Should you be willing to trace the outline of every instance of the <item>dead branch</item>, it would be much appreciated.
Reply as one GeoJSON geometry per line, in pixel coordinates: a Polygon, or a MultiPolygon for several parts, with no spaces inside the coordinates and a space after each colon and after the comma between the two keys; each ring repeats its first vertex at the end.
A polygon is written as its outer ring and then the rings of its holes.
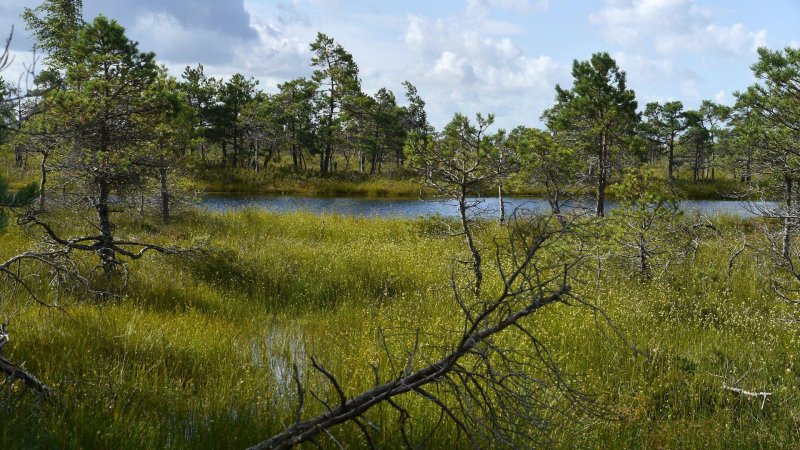
{"type": "Polygon", "coordinates": [[[0,370],[6,377],[10,381],[20,380],[27,386],[47,398],[55,398],[55,391],[36,377],[21,367],[11,362],[4,357],[3,350],[4,346],[9,342],[9,335],[7,331],[7,323],[0,324],[0,370]]]}
{"type": "MultiPolygon", "coordinates": [[[[537,414],[542,411],[563,415],[553,403],[553,398],[543,396],[543,389],[556,389],[559,393],[558,397],[581,409],[588,403],[587,397],[569,386],[566,375],[558,368],[552,355],[524,324],[525,318],[554,303],[566,302],[571,295],[568,273],[574,267],[568,263],[555,270],[539,261],[546,245],[567,231],[560,222],[554,228],[547,219],[531,236],[512,227],[513,240],[509,259],[498,257],[499,272],[502,279],[501,290],[493,300],[476,299],[472,305],[467,304],[466,295],[452,276],[451,286],[464,316],[465,326],[461,335],[442,357],[430,359],[421,354],[418,331],[415,335],[414,347],[407,355],[405,366],[398,372],[392,369],[395,378],[381,382],[377,366],[373,366],[376,382],[374,387],[349,398],[341,384],[333,374],[312,359],[312,367],[325,378],[335,391],[337,402],[332,405],[323,399],[318,399],[327,409],[320,415],[304,420],[298,420],[289,428],[250,448],[255,449],[288,448],[314,439],[323,433],[332,437],[331,430],[338,425],[352,421],[368,437],[370,430],[361,422],[366,413],[375,406],[385,402],[399,413],[403,440],[411,449],[413,440],[406,429],[412,414],[396,401],[404,394],[415,394],[433,404],[468,440],[470,445],[477,448],[490,442],[512,446],[520,442],[531,442],[530,428],[542,431],[550,422],[537,414]],[[516,330],[530,341],[530,348],[505,347],[499,344],[496,338],[507,330],[516,330]],[[553,381],[548,381],[535,375],[542,372],[549,374],[553,381]],[[423,360],[424,366],[414,370],[414,360],[423,360]]],[[[302,405],[304,389],[295,375],[300,405],[302,405]]],[[[374,446],[374,442],[367,437],[367,445],[374,446]]],[[[295,411],[299,419],[301,406],[295,411]]]]}
{"type": "Polygon", "coordinates": [[[773,394],[770,392],[757,392],[749,391],[739,388],[723,385],[723,389],[732,392],[742,395],[746,397],[757,397],[762,399],[761,404],[761,409],[763,410],[768,397],[773,394]]]}

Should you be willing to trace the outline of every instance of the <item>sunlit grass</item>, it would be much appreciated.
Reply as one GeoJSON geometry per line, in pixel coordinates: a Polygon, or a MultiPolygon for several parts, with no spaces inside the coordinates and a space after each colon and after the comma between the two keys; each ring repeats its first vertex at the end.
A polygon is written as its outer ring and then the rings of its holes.
{"type": "MultiPolygon", "coordinates": [[[[258,442],[292,422],[296,396],[290,373],[296,363],[308,387],[324,394],[331,390],[307,368],[312,355],[344,381],[350,395],[373,385],[372,364],[377,362],[387,377],[391,374],[381,335],[401,357],[419,328],[429,351],[460,325],[458,310],[447,286],[454,256],[463,256],[463,241],[442,236],[430,220],[362,219],[297,213],[278,215],[250,210],[237,213],[190,213],[163,230],[138,220],[120,228],[141,238],[188,245],[202,241],[215,251],[193,258],[153,256],[131,266],[130,285],[122,298],[101,301],[83,296],[62,299],[67,313],[31,305],[22,294],[3,300],[2,311],[15,311],[7,354],[59,390],[60,403],[43,403],[17,386],[0,388],[0,448],[239,448],[258,442]]],[[[589,270],[575,293],[603,308],[622,337],[585,307],[557,305],[532,318],[530,325],[578,387],[610,408],[610,417],[558,424],[552,436],[562,448],[717,448],[790,447],[800,440],[795,356],[800,340],[797,326],[779,320],[787,314],[757,275],[753,257],[742,256],[728,277],[728,265],[736,221],[719,221],[724,237],[709,236],[701,245],[695,259],[675,266],[666,274],[647,281],[608,265],[598,281],[589,270]],[[724,383],[774,392],[762,412],[759,402],[722,390],[724,383]],[[639,356],[629,345],[650,356],[639,356]]],[[[377,408],[369,418],[381,427],[376,441],[384,447],[400,446],[397,417],[390,409],[377,408]]],[[[412,396],[403,401],[415,417],[417,434],[437,423],[439,412],[412,396]]],[[[13,226],[0,239],[0,256],[8,256],[31,245],[32,238],[13,226]]],[[[467,447],[450,428],[442,428],[428,447],[467,447]]],[[[492,238],[503,233],[493,224],[484,224],[480,233],[483,247],[491,249],[492,238]]],[[[338,436],[351,447],[365,446],[356,429],[347,429],[338,436]]],[[[323,407],[308,402],[309,415],[323,407]]],[[[489,278],[486,290],[496,288],[496,279],[489,278]]]]}

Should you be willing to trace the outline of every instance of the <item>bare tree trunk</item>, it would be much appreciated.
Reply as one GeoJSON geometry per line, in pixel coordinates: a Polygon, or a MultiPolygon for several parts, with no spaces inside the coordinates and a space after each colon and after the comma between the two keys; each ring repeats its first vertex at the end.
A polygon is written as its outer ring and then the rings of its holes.
{"type": "Polygon", "coordinates": [[[674,181],[674,142],[669,142],[668,165],[668,181],[674,181]]]}
{"type": "Polygon", "coordinates": [[[751,183],[752,175],[751,163],[752,159],[750,156],[750,152],[748,150],[747,160],[746,158],[745,175],[745,182],[749,184],[751,183]]]}
{"type": "Polygon", "coordinates": [[[475,243],[474,238],[469,223],[469,219],[467,216],[467,195],[463,183],[459,199],[459,210],[462,228],[469,249],[472,257],[472,268],[475,279],[474,292],[476,296],[480,295],[482,280],[483,277],[481,263],[481,255],[475,243]]]}
{"type": "Polygon", "coordinates": [[[221,143],[222,155],[222,160],[223,166],[227,166],[228,162],[227,149],[227,142],[224,138],[221,143]]]}
{"type": "Polygon", "coordinates": [[[233,136],[232,143],[233,147],[232,154],[232,167],[237,168],[239,163],[239,145],[237,142],[237,135],[235,131],[233,136]]]}
{"type": "Polygon", "coordinates": [[[501,178],[498,182],[498,194],[500,213],[499,222],[501,225],[505,224],[505,220],[506,214],[504,201],[503,194],[503,183],[501,178]]]}
{"type": "Polygon", "coordinates": [[[604,209],[605,205],[605,194],[607,179],[607,168],[608,148],[607,137],[604,132],[601,137],[601,143],[599,159],[597,190],[596,217],[604,217],[605,213],[604,209]]]}
{"type": "Polygon", "coordinates": [[[641,273],[646,276],[650,274],[649,256],[646,248],[645,237],[642,235],[639,236],[638,245],[639,249],[640,269],[641,273]]]}
{"type": "MultiPolygon", "coordinates": [[[[502,174],[500,169],[498,169],[498,195],[500,214],[499,221],[500,225],[505,225],[505,208],[503,196],[503,181],[502,174]]],[[[499,159],[500,167],[504,166],[503,165],[503,148],[502,145],[499,149],[499,159]]]]}
{"type": "Polygon", "coordinates": [[[101,231],[100,245],[97,251],[104,269],[108,273],[113,272],[116,261],[116,256],[114,248],[113,226],[110,219],[110,212],[108,204],[110,192],[110,187],[108,181],[102,180],[99,184],[99,196],[95,205],[95,208],[98,214],[100,233],[101,231]]]}
{"type": "Polygon", "coordinates": [[[258,174],[260,170],[259,149],[258,143],[254,143],[252,144],[254,153],[253,156],[254,163],[254,167],[256,174],[258,174]]]}
{"type": "Polygon", "coordinates": [[[14,151],[15,163],[16,167],[23,167],[23,156],[22,147],[18,145],[17,145],[15,146],[14,147],[14,151]]]}
{"type": "Polygon", "coordinates": [[[292,137],[291,152],[292,156],[293,168],[295,173],[299,173],[299,161],[297,152],[298,152],[295,135],[294,129],[294,125],[292,125],[293,129],[292,133],[292,137]]]}
{"type": "Polygon", "coordinates": [[[39,190],[40,188],[39,199],[39,210],[42,211],[45,209],[46,183],[47,183],[47,159],[49,155],[48,153],[42,153],[42,160],[40,166],[41,173],[40,176],[40,183],[39,190]]]}
{"type": "Polygon", "coordinates": [[[789,259],[791,252],[791,230],[793,221],[791,217],[794,213],[792,205],[793,201],[793,181],[790,175],[784,175],[785,187],[785,194],[786,208],[784,220],[782,246],[782,255],[784,259],[789,259]]]}
{"type": "Polygon", "coordinates": [[[167,177],[167,168],[163,165],[159,167],[159,175],[161,186],[161,208],[162,222],[165,224],[169,223],[169,199],[170,197],[168,188],[167,177]]]}

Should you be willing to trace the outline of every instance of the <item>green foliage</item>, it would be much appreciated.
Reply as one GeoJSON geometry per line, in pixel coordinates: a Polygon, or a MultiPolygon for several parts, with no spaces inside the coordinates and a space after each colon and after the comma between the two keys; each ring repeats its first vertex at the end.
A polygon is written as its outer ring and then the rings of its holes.
{"type": "Polygon", "coordinates": [[[623,209],[650,210],[659,208],[676,209],[680,197],[663,181],[658,179],[652,169],[645,168],[626,171],[621,180],[609,189],[614,193],[623,209]]]}
{"type": "Polygon", "coordinates": [[[26,23],[27,29],[31,31],[36,42],[35,48],[45,53],[45,60],[50,72],[39,78],[57,77],[59,72],[63,70],[69,65],[73,63],[72,47],[77,40],[84,23],[82,14],[83,4],[82,0],[44,0],[40,5],[34,8],[25,8],[22,17],[26,23]]]}
{"type": "Polygon", "coordinates": [[[642,125],[645,136],[659,146],[666,148],[668,163],[668,177],[671,182],[674,178],[674,171],[678,165],[676,160],[675,149],[680,134],[686,129],[687,125],[686,117],[683,110],[683,104],[679,101],[671,101],[662,105],[656,102],[647,104],[644,113],[647,120],[642,125]]]}
{"type": "Polygon", "coordinates": [[[62,161],[61,166],[70,173],[65,177],[82,181],[93,189],[102,184],[113,186],[118,195],[126,195],[141,175],[137,164],[143,155],[141,146],[148,142],[149,131],[163,115],[159,114],[165,107],[159,80],[162,75],[152,53],[140,53],[135,42],[127,38],[122,27],[113,20],[100,16],[81,30],[72,50],[73,63],[65,69],[65,87],[50,91],[46,96],[47,118],[69,135],[76,143],[62,161]]]}
{"type": "Polygon", "coordinates": [[[596,212],[598,216],[604,216],[605,190],[610,181],[613,168],[624,166],[624,151],[629,148],[630,141],[639,122],[634,91],[627,88],[627,78],[625,72],[620,70],[613,58],[607,53],[594,53],[589,61],[574,61],[572,70],[573,86],[568,90],[556,85],[556,104],[541,115],[549,129],[568,142],[583,154],[589,166],[593,167],[597,190],[597,201],[596,212]]]}
{"type": "Polygon", "coordinates": [[[358,97],[361,91],[360,80],[358,76],[358,67],[349,53],[331,37],[318,33],[317,38],[310,46],[312,53],[311,66],[315,68],[311,79],[322,87],[316,98],[317,109],[320,113],[320,137],[325,149],[321,154],[320,163],[320,172],[324,174],[330,171],[333,167],[333,148],[341,139],[342,112],[347,107],[347,103],[358,97]]]}
{"type": "Polygon", "coordinates": [[[583,164],[577,151],[554,138],[547,132],[531,128],[519,127],[511,131],[506,144],[519,159],[521,169],[518,175],[527,186],[543,186],[553,212],[558,214],[565,204],[579,196],[583,164]]]}
{"type": "Polygon", "coordinates": [[[628,170],[619,182],[610,188],[619,202],[619,207],[612,212],[608,227],[613,245],[611,249],[612,258],[622,261],[623,265],[633,263],[640,274],[650,276],[654,268],[663,268],[674,262],[681,260],[689,249],[692,237],[691,228],[681,220],[682,216],[678,203],[679,197],[673,189],[672,185],[657,179],[651,169],[628,170]]]}
{"type": "Polygon", "coordinates": [[[556,86],[556,105],[544,113],[543,117],[551,130],[573,134],[581,146],[591,153],[597,146],[601,136],[607,136],[609,145],[613,145],[611,141],[617,141],[633,134],[633,129],[638,122],[637,105],[634,92],[627,87],[627,76],[607,53],[594,53],[589,61],[574,61],[572,71],[573,85],[569,90],[556,86]]]}

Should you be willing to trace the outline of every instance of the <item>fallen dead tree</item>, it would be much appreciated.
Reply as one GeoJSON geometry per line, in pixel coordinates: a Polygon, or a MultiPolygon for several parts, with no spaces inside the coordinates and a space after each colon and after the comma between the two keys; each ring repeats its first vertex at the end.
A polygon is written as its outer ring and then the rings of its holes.
{"type": "Polygon", "coordinates": [[[422,397],[441,413],[474,448],[530,446],[532,442],[540,441],[553,416],[585,412],[599,414],[603,412],[586,395],[572,388],[543,343],[539,341],[526,318],[553,304],[580,300],[573,297],[569,273],[581,256],[573,253],[576,245],[563,245],[566,238],[574,238],[569,227],[551,218],[512,225],[508,243],[496,251],[496,265],[502,289],[491,299],[476,297],[470,283],[459,285],[454,274],[451,278],[452,291],[464,317],[464,329],[443,356],[435,358],[426,356],[419,342],[419,332],[398,376],[395,366],[391,368],[392,378],[382,381],[378,365],[374,365],[375,387],[348,398],[344,384],[313,358],[310,367],[327,380],[336,397],[327,399],[304,387],[296,365],[293,376],[297,391],[297,406],[294,425],[250,448],[255,449],[289,448],[324,435],[335,444],[341,446],[333,433],[335,426],[351,421],[361,432],[367,445],[376,448],[371,434],[378,428],[365,417],[369,410],[381,404],[387,404],[399,414],[403,440],[410,449],[424,444],[413,443],[405,431],[412,414],[398,402],[406,394],[422,397]],[[308,392],[325,406],[326,412],[307,419],[302,418],[308,392]],[[501,344],[504,333],[514,333],[528,342],[517,341],[512,344],[501,344]]]}
{"type": "Polygon", "coordinates": [[[3,323],[0,327],[0,370],[6,377],[6,379],[12,382],[18,380],[22,381],[25,385],[37,392],[46,396],[50,397],[54,395],[54,391],[48,386],[33,375],[21,367],[11,362],[4,357],[3,348],[9,341],[9,336],[7,330],[7,323],[3,323]]]}

